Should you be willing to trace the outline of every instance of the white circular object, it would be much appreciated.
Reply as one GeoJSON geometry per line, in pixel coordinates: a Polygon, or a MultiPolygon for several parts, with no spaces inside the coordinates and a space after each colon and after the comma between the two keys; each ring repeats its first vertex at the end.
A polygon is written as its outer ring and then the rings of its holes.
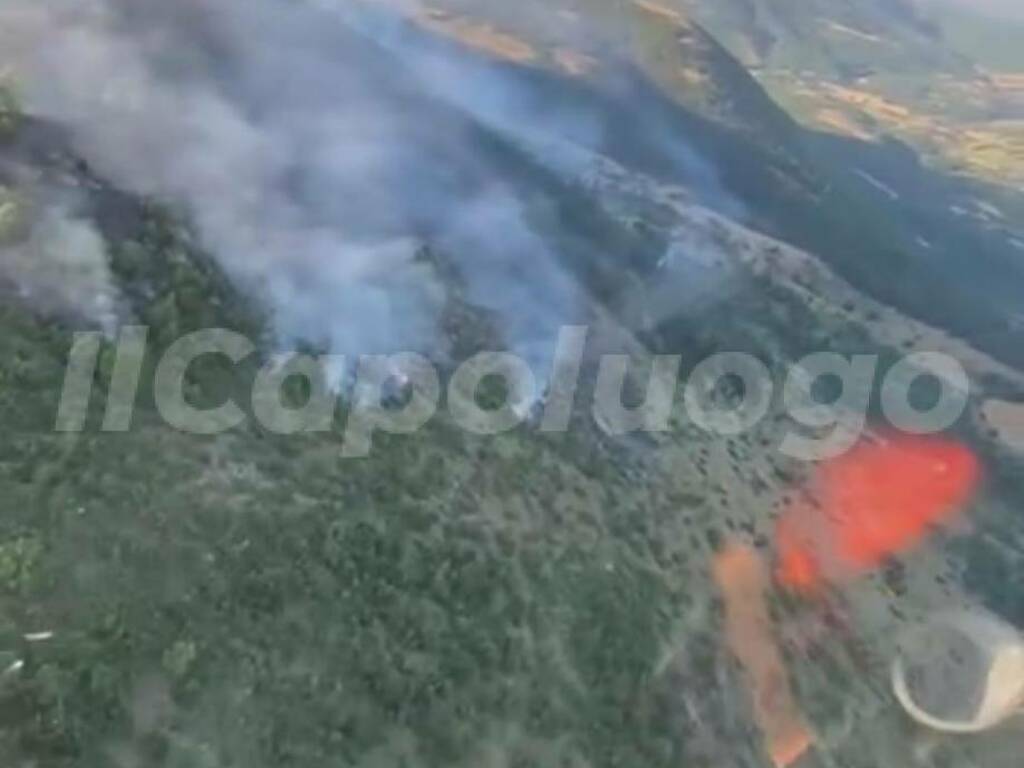
{"type": "Polygon", "coordinates": [[[908,714],[919,723],[938,731],[965,734],[985,731],[1003,722],[1024,707],[1024,637],[1013,626],[983,611],[961,611],[940,614],[910,631],[901,639],[900,648],[892,666],[892,685],[894,694],[908,714]]]}

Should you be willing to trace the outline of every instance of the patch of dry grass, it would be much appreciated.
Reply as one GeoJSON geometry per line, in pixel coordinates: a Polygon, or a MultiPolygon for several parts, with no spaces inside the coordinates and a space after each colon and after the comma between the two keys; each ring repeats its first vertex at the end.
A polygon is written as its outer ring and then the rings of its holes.
{"type": "Polygon", "coordinates": [[[515,36],[499,30],[489,24],[462,17],[453,16],[441,11],[429,11],[419,19],[423,26],[435,32],[454,39],[467,46],[496,58],[517,63],[528,63],[536,61],[539,57],[538,51],[529,43],[515,36]]]}

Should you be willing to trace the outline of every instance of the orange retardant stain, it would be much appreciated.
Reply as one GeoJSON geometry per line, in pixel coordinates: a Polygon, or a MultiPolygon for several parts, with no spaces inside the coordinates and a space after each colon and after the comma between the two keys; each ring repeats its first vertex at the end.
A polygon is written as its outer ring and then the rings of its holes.
{"type": "Polygon", "coordinates": [[[756,551],[736,541],[730,541],[713,561],[713,575],[723,598],[725,613],[725,632],[729,647],[743,669],[755,720],[763,736],[765,749],[776,768],[785,768],[798,760],[814,744],[814,737],[792,691],[783,657],[774,635],[767,599],[771,586],[770,571],[756,551]]]}
{"type": "Polygon", "coordinates": [[[895,434],[874,442],[863,441],[844,455],[819,465],[805,498],[789,506],[780,517],[776,530],[779,561],[777,576],[781,583],[794,589],[812,591],[826,581],[833,581],[871,570],[891,556],[914,548],[934,527],[948,521],[959,512],[975,492],[980,479],[980,465],[975,455],[963,444],[944,438],[895,434]]]}

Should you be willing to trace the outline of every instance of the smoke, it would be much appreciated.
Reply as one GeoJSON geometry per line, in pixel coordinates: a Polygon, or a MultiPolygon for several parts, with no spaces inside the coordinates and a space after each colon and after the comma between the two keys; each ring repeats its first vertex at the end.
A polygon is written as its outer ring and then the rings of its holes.
{"type": "MultiPolygon", "coordinates": [[[[25,229],[9,238],[3,238],[4,224],[0,224],[0,275],[12,284],[21,298],[34,307],[47,313],[66,315],[70,313],[98,325],[111,334],[117,322],[120,297],[109,270],[104,241],[91,222],[75,216],[71,210],[56,202],[34,213],[32,221],[8,225],[7,229],[25,229]]],[[[10,209],[20,204],[9,200],[0,209],[10,209]]]]}
{"type": "Polygon", "coordinates": [[[1018,0],[921,0],[921,5],[926,7],[931,6],[950,6],[999,19],[1007,19],[1015,21],[1024,21],[1024,9],[1018,0]]]}
{"type": "Polygon", "coordinates": [[[29,111],[70,125],[78,152],[100,173],[125,190],[172,201],[189,211],[205,244],[235,279],[267,297],[282,341],[307,340],[348,355],[403,349],[438,351],[438,323],[447,287],[430,264],[416,257],[427,242],[457,262],[471,300],[497,313],[509,345],[538,364],[551,348],[560,325],[579,320],[586,301],[581,288],[567,272],[551,239],[530,222],[535,195],[508,167],[518,161],[498,139],[526,143],[552,137],[584,146],[597,143],[602,129],[600,117],[568,106],[476,59],[431,42],[394,15],[353,2],[311,4],[303,0],[28,0],[0,7],[0,49],[22,84],[29,111]]]}

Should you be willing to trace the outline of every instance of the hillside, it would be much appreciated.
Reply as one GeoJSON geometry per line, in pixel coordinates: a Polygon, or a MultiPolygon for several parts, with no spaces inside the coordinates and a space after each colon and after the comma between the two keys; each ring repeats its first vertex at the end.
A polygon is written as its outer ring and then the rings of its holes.
{"type": "Polygon", "coordinates": [[[1024,176],[1024,140],[1019,119],[1024,105],[1018,81],[1022,64],[1015,52],[1019,23],[1012,18],[996,20],[966,4],[857,1],[852,3],[712,2],[689,0],[683,6],[734,53],[790,112],[807,125],[846,136],[871,140],[891,135],[913,144],[931,163],[978,179],[1018,188],[1024,176]]]}
{"type": "Polygon", "coordinates": [[[647,1],[548,8],[551,23],[540,24],[536,9],[527,4],[511,15],[478,6],[470,16],[464,4],[414,12],[418,24],[496,59],[543,93],[553,93],[600,124],[600,151],[673,181],[686,179],[703,203],[821,256],[857,287],[913,316],[942,326],[1014,365],[1023,364],[1014,285],[1020,278],[1024,234],[1018,224],[1021,201],[1013,193],[937,170],[899,143],[810,131],[796,123],[772,101],[760,84],[686,13],[647,1]],[[683,157],[666,140],[680,134],[705,164],[683,157]],[[962,274],[978,262],[985,264],[983,280],[963,281],[962,274]],[[588,62],[587,67],[565,70],[567,60],[588,62]],[[584,36],[579,25],[595,24],[598,32],[584,36]],[[916,275],[913,280],[892,279],[900,273],[916,275]],[[495,49],[494,39],[507,41],[505,49],[495,49]],[[586,49],[580,40],[599,40],[586,49]],[[639,125],[631,116],[644,115],[639,125]]]}
{"type": "MultiPolygon", "coordinates": [[[[569,435],[548,437],[527,426],[495,439],[468,436],[442,417],[418,435],[381,439],[367,461],[340,459],[341,430],[283,438],[249,426],[215,438],[189,437],[162,424],[145,394],[130,433],[110,435],[96,431],[110,377],[110,348],[96,375],[89,427],[82,435],[54,435],[50,428],[69,342],[69,326],[9,300],[0,316],[5,344],[0,422],[15,440],[0,466],[3,650],[21,663],[0,684],[1,753],[12,765],[27,759],[49,766],[107,766],[111,754],[152,764],[313,766],[337,763],[430,766],[475,765],[481,760],[663,765],[737,758],[766,765],[750,731],[740,678],[718,636],[718,613],[706,563],[722,536],[741,536],[766,545],[774,512],[802,469],[771,449],[789,425],[781,412],[741,439],[712,438],[682,420],[650,443],[601,435],[583,410],[569,435]]],[[[964,360],[974,378],[1014,387],[1015,374],[857,293],[813,257],[766,239],[687,201],[688,194],[595,157],[588,171],[591,201],[608,216],[604,237],[638,220],[682,246],[676,261],[632,270],[617,251],[614,284],[592,283],[594,349],[618,348],[642,364],[647,354],[640,341],[685,353],[687,371],[706,349],[748,349],[777,368],[823,343],[850,352],[943,347],[964,360]],[[637,297],[650,309],[655,287],[690,276],[690,258],[701,258],[724,290],[695,316],[684,304],[636,326],[629,318],[637,297]]],[[[259,336],[263,320],[205,257],[181,222],[90,177],[47,125],[27,122],[20,141],[0,151],[4,162],[30,163],[52,183],[93,190],[80,214],[102,228],[118,290],[158,339],[153,355],[180,332],[213,323],[259,336]]],[[[880,576],[837,598],[858,626],[809,652],[800,632],[790,638],[801,700],[812,716],[823,756],[840,761],[870,751],[879,760],[907,761],[915,746],[884,694],[885,658],[895,628],[889,589],[898,584],[904,612],[944,601],[952,574],[978,556],[940,541],[914,556],[903,583],[880,576]]],[[[258,360],[234,368],[211,359],[189,379],[196,398],[244,397],[258,360]]],[[[805,605],[779,605],[794,626],[820,633],[823,619],[805,605]]],[[[994,488],[976,509],[978,524],[1001,519],[1006,490],[994,488]]],[[[968,420],[962,433],[1001,466],[1010,459],[968,420]]],[[[957,756],[961,747],[948,743],[938,754],[957,756]]]]}
{"type": "Polygon", "coordinates": [[[682,4],[715,34],[751,68],[780,69],[814,73],[826,79],[852,80],[894,70],[908,74],[940,71],[949,72],[969,69],[969,62],[940,44],[941,31],[927,13],[908,0],[856,0],[852,2],[836,3],[825,0],[770,0],[707,2],[700,0],[680,0],[682,4]]]}
{"type": "MultiPolygon", "coordinates": [[[[598,355],[617,352],[643,373],[656,353],[679,355],[683,378],[711,352],[747,350],[779,377],[812,351],[879,355],[881,377],[908,350],[944,351],[963,363],[972,384],[967,412],[950,431],[979,454],[990,476],[968,512],[975,536],[949,529],[867,578],[810,602],[773,589],[770,602],[794,685],[824,765],[969,765],[978,743],[919,737],[888,694],[887,665],[900,629],[931,609],[974,600],[1024,621],[1018,590],[1024,541],[1018,522],[1021,456],[1005,428],[985,420],[1024,395],[1019,326],[1009,325],[1022,267],[1005,257],[1006,230],[980,205],[959,218],[936,213],[967,195],[961,180],[934,172],[905,147],[811,133],[784,114],[732,55],[689,17],[652,1],[586,5],[598,37],[580,32],[571,6],[549,6],[542,25],[532,9],[504,3],[402,8],[378,2],[347,15],[259,15],[267,4],[223,2],[250,25],[200,28],[158,1],[157,73],[178,76],[143,118],[104,101],[96,125],[69,109],[63,122],[26,101],[0,97],[0,426],[7,437],[0,463],[0,762],[44,768],[219,767],[694,766],[771,765],[755,732],[744,677],[722,640],[722,606],[708,571],[724,539],[744,540],[771,559],[774,520],[810,469],[777,449],[796,424],[778,401],[757,428],[736,438],[709,434],[686,417],[681,386],[665,431],[618,435],[591,411],[598,355]],[[378,435],[367,459],[342,456],[354,393],[340,385],[331,429],[310,434],[278,435],[253,419],[219,436],[190,435],[166,425],[153,401],[155,362],[180,335],[208,326],[233,329],[253,340],[257,350],[238,364],[207,355],[188,370],[188,401],[204,406],[232,397],[250,414],[253,377],[283,350],[375,352],[421,347],[446,379],[456,363],[484,348],[535,354],[546,366],[554,329],[569,322],[590,328],[570,431],[547,434],[534,420],[492,438],[461,430],[446,408],[414,435],[378,435]],[[126,322],[151,328],[132,428],[120,434],[100,429],[115,374],[113,334],[126,322]],[[53,431],[74,331],[105,330],[83,433],[53,431]],[[220,134],[233,106],[249,130],[220,134]],[[280,27],[302,47],[265,47],[280,27]]],[[[1019,755],[990,748],[982,768],[1013,768],[1019,755]]],[[[287,404],[299,406],[311,395],[299,384],[281,387],[287,404]]],[[[149,17],[129,14],[125,25],[148,41],[149,17]]],[[[728,403],[735,393],[725,384],[707,395],[728,403]]]]}

